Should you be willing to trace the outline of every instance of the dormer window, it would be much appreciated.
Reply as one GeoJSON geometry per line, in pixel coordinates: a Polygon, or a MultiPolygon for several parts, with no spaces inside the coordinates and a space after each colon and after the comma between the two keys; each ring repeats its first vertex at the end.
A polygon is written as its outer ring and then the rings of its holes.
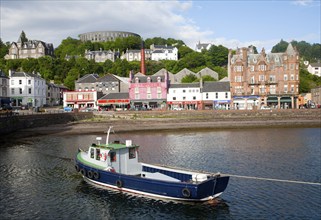
{"type": "Polygon", "coordinates": [[[151,81],[150,77],[147,77],[147,82],[150,83],[151,81]]]}
{"type": "Polygon", "coordinates": [[[157,77],[157,82],[161,82],[161,77],[157,77]]]}
{"type": "Polygon", "coordinates": [[[135,79],[135,83],[139,83],[139,80],[137,76],[135,79]]]}

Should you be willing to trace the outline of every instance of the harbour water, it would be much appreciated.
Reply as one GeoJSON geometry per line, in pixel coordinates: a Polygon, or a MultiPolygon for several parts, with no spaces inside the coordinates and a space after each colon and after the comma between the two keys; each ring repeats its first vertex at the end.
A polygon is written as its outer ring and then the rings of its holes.
{"type": "MultiPolygon", "coordinates": [[[[141,197],[95,187],[83,181],[80,175],[74,170],[74,158],[78,148],[86,149],[87,145],[95,142],[96,135],[76,135],[72,136],[52,135],[31,138],[10,146],[1,146],[0,163],[0,219],[321,219],[321,185],[315,185],[300,183],[281,182],[231,177],[227,189],[218,199],[204,203],[181,203],[141,197]]],[[[312,183],[321,183],[321,128],[295,128],[226,130],[206,132],[160,132],[117,134],[117,127],[116,134],[111,136],[111,140],[121,140],[132,139],[134,143],[141,146],[139,150],[140,161],[182,167],[189,169],[239,175],[287,180],[294,180],[312,183]]]]}

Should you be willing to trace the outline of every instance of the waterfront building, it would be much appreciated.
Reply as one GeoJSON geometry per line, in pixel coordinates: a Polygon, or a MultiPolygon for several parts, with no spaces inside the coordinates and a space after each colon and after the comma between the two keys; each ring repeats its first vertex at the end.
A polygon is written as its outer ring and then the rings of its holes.
{"type": "Polygon", "coordinates": [[[98,74],[86,74],[86,75],[82,77],[75,82],[75,90],[78,91],[93,91],[95,90],[104,94],[128,92],[128,78],[125,78],[121,77],[111,74],[106,74],[106,75],[101,77],[100,78],[98,74]]]}
{"type": "Polygon", "coordinates": [[[98,98],[97,105],[98,105],[100,109],[105,110],[128,110],[130,107],[130,103],[129,94],[128,92],[126,93],[111,93],[104,96],[99,99],[98,98]]]}
{"type": "Polygon", "coordinates": [[[88,41],[93,42],[103,42],[114,41],[118,38],[124,38],[132,36],[136,37],[140,37],[141,36],[135,33],[122,31],[93,31],[95,32],[91,32],[80,34],[79,36],[80,40],[84,42],[88,41]]]}
{"type": "Polygon", "coordinates": [[[48,84],[47,82],[47,93],[46,102],[48,106],[53,106],[62,105],[63,103],[63,92],[69,91],[68,88],[62,85],[58,85],[56,84],[52,81],[51,80],[48,84]]]}
{"type": "Polygon", "coordinates": [[[166,109],[166,101],[169,83],[168,73],[166,72],[162,75],[156,74],[158,75],[145,75],[141,73],[133,74],[133,72],[130,72],[129,85],[129,97],[131,101],[131,108],[142,109],[150,109],[154,108],[161,109],[166,109]]]}
{"type": "Polygon", "coordinates": [[[117,52],[109,50],[107,51],[100,49],[99,51],[95,51],[85,50],[85,54],[84,55],[86,59],[90,60],[94,60],[96,62],[105,62],[107,60],[111,60],[113,63],[118,56],[119,58],[119,52],[117,52]]]}
{"type": "Polygon", "coordinates": [[[10,105],[11,103],[9,95],[9,78],[1,69],[0,72],[0,107],[2,107],[4,105],[10,105]]]}
{"type": "Polygon", "coordinates": [[[298,104],[297,100],[299,91],[299,54],[290,42],[285,52],[281,53],[274,53],[266,54],[264,49],[258,54],[254,54],[253,47],[237,49],[235,55],[232,55],[232,50],[229,51],[228,60],[228,77],[231,84],[232,106],[235,109],[256,109],[262,106],[269,106],[272,108],[298,108],[298,104]]]}
{"type": "Polygon", "coordinates": [[[81,111],[86,109],[87,108],[94,109],[98,109],[97,105],[97,101],[101,96],[102,98],[102,93],[99,93],[95,90],[91,90],[87,91],[67,91],[63,93],[63,106],[66,107],[70,107],[73,109],[77,109],[81,111]]]}
{"type": "Polygon", "coordinates": [[[39,73],[35,73],[17,72],[9,71],[10,85],[9,84],[10,90],[10,95],[13,106],[41,107],[46,104],[46,95],[47,87],[46,82],[39,73]]]}
{"type": "Polygon", "coordinates": [[[320,106],[321,104],[321,86],[314,88],[311,89],[311,101],[317,105],[320,106]]]}
{"type": "Polygon", "coordinates": [[[204,82],[203,84],[202,95],[203,109],[222,109],[226,110],[230,109],[231,100],[230,83],[231,82],[225,81],[221,81],[217,82],[204,82]]]}
{"type": "Polygon", "coordinates": [[[202,108],[202,92],[201,94],[202,87],[201,83],[179,83],[181,84],[175,83],[177,84],[171,84],[168,90],[167,99],[168,110],[201,110],[202,108]]]}
{"type": "Polygon", "coordinates": [[[8,54],[3,58],[8,59],[20,59],[33,58],[37,58],[48,55],[49,56],[54,56],[54,48],[52,43],[48,43],[38,40],[26,40],[23,38],[23,34],[21,34],[17,42],[12,42],[10,46],[8,54]]]}
{"type": "Polygon", "coordinates": [[[309,64],[307,68],[308,72],[314,75],[321,77],[321,63],[319,62],[317,63],[313,63],[309,64]]]}

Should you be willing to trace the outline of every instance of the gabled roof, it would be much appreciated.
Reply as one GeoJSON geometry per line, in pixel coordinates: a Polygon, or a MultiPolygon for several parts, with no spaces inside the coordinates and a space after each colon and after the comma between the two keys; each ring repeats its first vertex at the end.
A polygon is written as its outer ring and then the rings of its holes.
{"type": "Polygon", "coordinates": [[[18,72],[13,72],[11,76],[12,77],[31,77],[40,79],[45,80],[39,75],[34,73],[18,72]]]}
{"type": "Polygon", "coordinates": [[[101,98],[100,99],[100,100],[104,100],[117,99],[129,99],[129,93],[110,93],[106,95],[101,98]]]}
{"type": "Polygon", "coordinates": [[[92,83],[96,82],[99,76],[96,74],[86,74],[86,75],[77,80],[76,83],[92,83]]]}
{"type": "Polygon", "coordinates": [[[113,75],[111,74],[106,74],[106,75],[101,77],[96,80],[96,82],[113,82],[117,81],[117,82],[120,80],[113,75]]]}
{"type": "Polygon", "coordinates": [[[311,65],[310,63],[311,67],[321,67],[321,63],[311,63],[311,65]]]}
{"type": "Polygon", "coordinates": [[[203,85],[203,92],[229,92],[230,90],[230,82],[223,82],[220,81],[216,82],[204,82],[203,85]]]}

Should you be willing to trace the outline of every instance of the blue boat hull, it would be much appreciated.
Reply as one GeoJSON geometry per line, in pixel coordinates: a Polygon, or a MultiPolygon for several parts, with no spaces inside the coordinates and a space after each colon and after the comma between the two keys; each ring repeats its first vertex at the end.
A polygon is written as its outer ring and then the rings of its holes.
{"type": "MultiPolygon", "coordinates": [[[[80,161],[76,157],[76,168],[83,176],[88,181],[103,186],[127,192],[145,195],[148,196],[174,200],[195,201],[204,201],[212,199],[220,195],[226,188],[229,180],[229,176],[215,176],[211,177],[206,180],[199,183],[184,181],[184,178],[191,179],[191,175],[167,171],[157,170],[157,172],[162,172],[167,175],[176,178],[179,174],[183,182],[179,181],[179,182],[166,181],[144,178],[140,176],[128,175],[103,170],[88,166],[80,161]]],[[[143,165],[143,171],[151,172],[151,168],[143,165]]]]}

